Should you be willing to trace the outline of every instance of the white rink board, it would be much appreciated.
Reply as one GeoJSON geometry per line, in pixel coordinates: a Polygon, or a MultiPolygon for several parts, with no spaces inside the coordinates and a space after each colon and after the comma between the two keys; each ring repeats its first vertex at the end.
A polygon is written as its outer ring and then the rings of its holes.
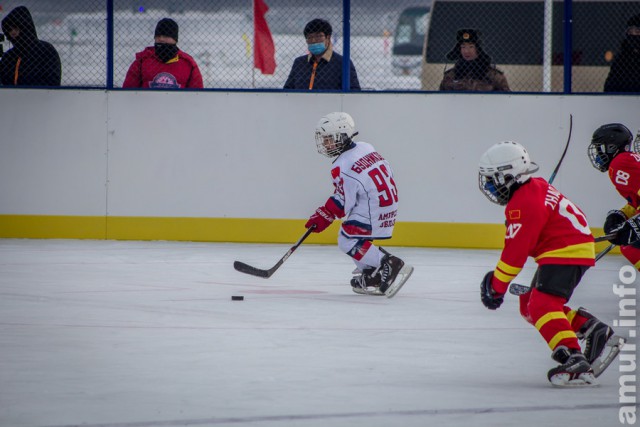
{"type": "Polygon", "coordinates": [[[623,204],[606,177],[591,167],[585,151],[593,131],[602,124],[615,121],[627,124],[634,132],[639,125],[640,96],[481,95],[365,93],[348,95],[307,93],[78,91],[2,90],[3,113],[0,118],[3,135],[0,145],[0,214],[258,218],[305,219],[332,191],[329,172],[331,162],[316,152],[313,134],[316,121],[327,112],[345,110],[353,116],[362,139],[373,144],[393,164],[401,196],[400,221],[433,222],[500,223],[501,208],[488,202],[477,188],[477,161],[484,150],[497,141],[512,139],[524,144],[541,167],[540,175],[548,178],[562,152],[569,130],[569,113],[574,115],[572,144],[554,184],[585,210],[592,225],[600,225],[607,210],[623,204]]]}

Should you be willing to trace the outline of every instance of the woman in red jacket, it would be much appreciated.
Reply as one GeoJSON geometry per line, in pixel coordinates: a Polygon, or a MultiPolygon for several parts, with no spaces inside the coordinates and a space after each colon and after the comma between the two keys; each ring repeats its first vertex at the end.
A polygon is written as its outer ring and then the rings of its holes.
{"type": "Polygon", "coordinates": [[[177,47],[179,26],[173,19],[165,18],[158,22],[155,30],[153,47],[148,47],[136,54],[136,59],[130,66],[123,84],[123,88],[148,88],[167,89],[190,88],[203,88],[203,82],[201,73],[195,60],[177,47]]]}

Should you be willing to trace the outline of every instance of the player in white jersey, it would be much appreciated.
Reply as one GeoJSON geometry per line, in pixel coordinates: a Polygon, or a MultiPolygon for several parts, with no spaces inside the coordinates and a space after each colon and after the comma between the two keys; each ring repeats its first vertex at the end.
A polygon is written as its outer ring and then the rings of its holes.
{"type": "Polygon", "coordinates": [[[353,291],[360,294],[385,295],[390,298],[396,294],[412,273],[413,267],[404,263],[401,259],[374,245],[372,239],[391,239],[397,214],[398,200],[398,193],[391,166],[369,143],[352,140],[357,134],[354,122],[349,114],[342,112],[335,112],[322,117],[316,127],[315,135],[318,152],[330,158],[335,158],[331,171],[335,192],[310,218],[305,225],[306,228],[314,227],[313,231],[318,233],[323,231],[337,218],[344,218],[338,238],[338,247],[352,258],[357,268],[351,283],[353,291]]]}

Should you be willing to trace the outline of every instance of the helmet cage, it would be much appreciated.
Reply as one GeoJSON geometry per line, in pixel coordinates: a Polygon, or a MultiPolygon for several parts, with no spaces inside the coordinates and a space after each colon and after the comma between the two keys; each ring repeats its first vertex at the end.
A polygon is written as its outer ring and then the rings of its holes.
{"type": "Polygon", "coordinates": [[[590,145],[588,147],[588,156],[593,167],[602,172],[606,172],[614,158],[621,152],[628,151],[638,152],[638,148],[640,148],[640,142],[637,136],[635,141],[633,141],[633,136],[627,127],[618,123],[611,123],[600,127],[593,134],[590,145]]]}
{"type": "Polygon", "coordinates": [[[592,166],[601,172],[605,172],[608,170],[609,166],[613,159],[621,150],[617,145],[592,142],[588,148],[588,155],[591,162],[592,166]]]}
{"type": "Polygon", "coordinates": [[[317,130],[315,134],[316,144],[318,152],[321,154],[331,158],[335,157],[342,153],[351,143],[351,139],[347,134],[343,133],[328,134],[317,130]]]}
{"type": "Polygon", "coordinates": [[[500,171],[488,176],[479,172],[478,179],[479,188],[486,197],[492,202],[503,206],[507,204],[511,195],[511,187],[516,183],[516,179],[510,174],[505,174],[500,171]]]}

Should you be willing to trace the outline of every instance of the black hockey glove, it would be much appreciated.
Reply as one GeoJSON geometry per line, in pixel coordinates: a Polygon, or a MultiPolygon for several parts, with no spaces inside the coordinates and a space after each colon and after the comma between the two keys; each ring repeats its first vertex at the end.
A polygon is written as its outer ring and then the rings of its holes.
{"type": "Polygon", "coordinates": [[[496,310],[502,304],[504,299],[502,294],[497,294],[493,289],[491,284],[493,276],[493,271],[489,271],[485,276],[481,284],[481,300],[483,304],[486,307],[491,310],[496,310]]]}
{"type": "Polygon", "coordinates": [[[629,245],[638,246],[640,243],[640,218],[634,217],[625,222],[618,230],[614,238],[610,239],[611,243],[621,246],[625,246],[629,245]]]}
{"type": "Polygon", "coordinates": [[[603,228],[605,234],[610,234],[614,232],[624,224],[628,220],[624,213],[620,210],[610,210],[607,214],[603,228]]]}

